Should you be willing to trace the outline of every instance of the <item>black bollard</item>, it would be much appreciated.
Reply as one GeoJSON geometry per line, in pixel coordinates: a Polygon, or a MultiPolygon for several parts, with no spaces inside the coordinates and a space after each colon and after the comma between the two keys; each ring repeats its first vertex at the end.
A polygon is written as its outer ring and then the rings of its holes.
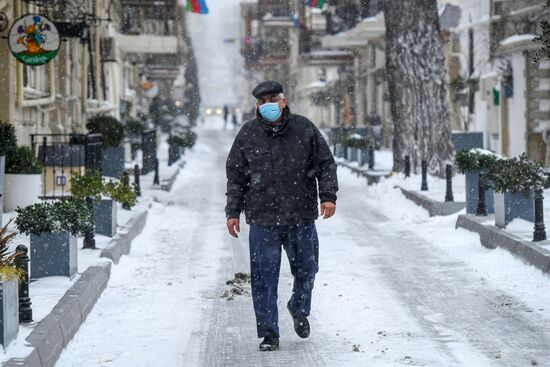
{"type": "Polygon", "coordinates": [[[535,191],[535,197],[534,201],[535,211],[535,221],[533,237],[533,241],[543,241],[547,239],[546,234],[544,221],[543,204],[543,192],[542,188],[536,188],[535,191]]]}
{"type": "Polygon", "coordinates": [[[19,255],[16,261],[16,267],[20,270],[24,272],[24,274],[19,282],[19,323],[28,323],[33,321],[32,310],[31,305],[32,303],[29,294],[29,265],[28,248],[24,245],[18,245],[15,252],[19,255]]]}
{"type": "Polygon", "coordinates": [[[140,169],[138,165],[135,165],[134,170],[134,190],[137,196],[141,196],[140,179],[140,169]]]}
{"type": "Polygon", "coordinates": [[[421,162],[422,176],[421,191],[428,191],[427,175],[427,171],[428,165],[426,160],[422,160],[421,162]]]}
{"type": "Polygon", "coordinates": [[[452,184],[452,178],[453,174],[452,165],[448,164],[446,166],[446,189],[445,202],[454,202],[454,198],[452,184]]]}
{"type": "MultiPolygon", "coordinates": [[[[83,243],[83,249],[96,249],[95,243],[95,239],[94,228],[92,227],[89,231],[85,233],[83,243]]],[[[86,202],[92,212],[92,218],[93,216],[94,206],[93,199],[90,197],[86,197],[86,202]]]]}
{"type": "MultiPolygon", "coordinates": [[[[121,178],[121,182],[123,186],[129,187],[129,181],[130,181],[128,172],[126,171],[124,171],[121,178]]],[[[131,208],[127,203],[123,203],[121,207],[125,210],[131,210],[131,208]]]]}
{"type": "Polygon", "coordinates": [[[371,144],[367,149],[368,149],[368,167],[371,171],[372,170],[374,169],[375,161],[375,155],[374,148],[371,144]]]}
{"type": "Polygon", "coordinates": [[[404,166],[405,173],[405,177],[410,177],[411,167],[410,156],[408,155],[406,156],[405,157],[405,168],[404,166]]]}
{"type": "Polygon", "coordinates": [[[476,216],[487,216],[487,211],[485,197],[485,189],[486,191],[484,173],[480,172],[479,174],[478,185],[478,203],[477,207],[476,216]]]}
{"type": "Polygon", "coordinates": [[[155,162],[155,166],[154,177],[153,185],[158,185],[160,184],[159,175],[159,162],[158,157],[155,162]]]}

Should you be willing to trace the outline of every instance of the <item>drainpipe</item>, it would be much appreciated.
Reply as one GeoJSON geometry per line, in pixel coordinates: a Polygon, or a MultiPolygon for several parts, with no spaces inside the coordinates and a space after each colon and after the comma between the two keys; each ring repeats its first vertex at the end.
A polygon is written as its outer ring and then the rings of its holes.
{"type": "Polygon", "coordinates": [[[80,60],[81,64],[81,101],[82,113],[87,113],[88,87],[88,70],[87,49],[87,45],[85,41],[80,43],[81,45],[81,56],[80,60]]]}

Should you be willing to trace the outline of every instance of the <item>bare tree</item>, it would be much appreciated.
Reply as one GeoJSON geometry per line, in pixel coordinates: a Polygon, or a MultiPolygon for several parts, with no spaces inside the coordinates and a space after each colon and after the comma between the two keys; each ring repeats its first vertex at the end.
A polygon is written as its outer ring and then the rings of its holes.
{"type": "Polygon", "coordinates": [[[436,0],[385,0],[384,9],[386,28],[386,65],[392,117],[395,126],[394,137],[394,172],[403,170],[404,155],[410,155],[413,167],[416,171],[422,159],[427,159],[430,171],[441,176],[444,174],[444,164],[452,158],[451,128],[446,95],[446,75],[436,0]]]}

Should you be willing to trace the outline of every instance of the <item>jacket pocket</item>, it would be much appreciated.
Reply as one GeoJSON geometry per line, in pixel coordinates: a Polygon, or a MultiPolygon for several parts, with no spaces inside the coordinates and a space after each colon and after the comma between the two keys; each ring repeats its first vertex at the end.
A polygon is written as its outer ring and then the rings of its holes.
{"type": "Polygon", "coordinates": [[[272,168],[271,155],[269,150],[265,148],[251,147],[246,147],[246,156],[250,169],[251,186],[250,189],[255,190],[257,185],[263,186],[267,184],[272,168]]]}

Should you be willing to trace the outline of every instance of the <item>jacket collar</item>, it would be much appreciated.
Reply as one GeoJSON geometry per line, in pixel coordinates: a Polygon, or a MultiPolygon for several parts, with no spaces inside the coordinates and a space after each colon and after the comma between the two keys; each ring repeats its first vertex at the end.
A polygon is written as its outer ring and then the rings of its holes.
{"type": "Polygon", "coordinates": [[[263,118],[260,114],[258,109],[256,109],[256,117],[263,127],[266,132],[270,137],[284,134],[289,128],[289,121],[291,114],[290,110],[287,105],[282,112],[282,122],[278,125],[269,122],[263,118]]]}

